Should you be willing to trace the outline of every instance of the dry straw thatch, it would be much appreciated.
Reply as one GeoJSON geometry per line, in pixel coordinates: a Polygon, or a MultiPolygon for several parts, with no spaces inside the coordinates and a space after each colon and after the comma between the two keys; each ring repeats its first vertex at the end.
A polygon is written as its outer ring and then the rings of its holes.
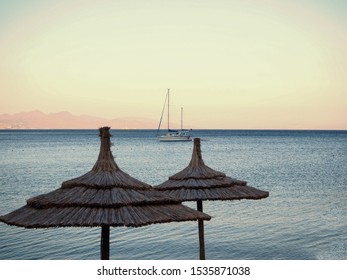
{"type": "Polygon", "coordinates": [[[109,127],[99,128],[101,143],[99,156],[92,170],[81,176],[64,182],[60,188],[48,193],[27,200],[26,205],[6,215],[0,217],[0,221],[11,225],[29,228],[70,227],[93,227],[102,226],[101,259],[109,259],[109,226],[116,226],[139,227],[155,223],[162,223],[195,220],[209,220],[210,216],[182,205],[180,201],[154,189],[149,185],[134,178],[121,170],[115,162],[110,148],[111,144],[110,139],[109,127]]]}
{"type": "MultiPolygon", "coordinates": [[[[269,196],[269,192],[260,190],[250,186],[247,186],[247,182],[238,180],[228,177],[223,173],[212,169],[205,164],[202,158],[200,139],[195,137],[192,157],[188,166],[181,171],[174,175],[169,177],[169,179],[163,183],[154,187],[154,188],[163,192],[164,193],[177,198],[182,201],[197,201],[197,209],[202,212],[202,200],[229,200],[252,199],[261,199],[269,196]]],[[[200,259],[205,259],[204,238],[203,229],[203,221],[199,221],[200,255],[200,259]]]]}

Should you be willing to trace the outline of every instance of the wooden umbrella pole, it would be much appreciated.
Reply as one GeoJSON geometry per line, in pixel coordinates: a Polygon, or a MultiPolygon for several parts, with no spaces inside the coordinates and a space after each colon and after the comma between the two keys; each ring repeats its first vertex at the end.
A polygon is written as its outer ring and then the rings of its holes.
{"type": "MultiPolygon", "coordinates": [[[[203,220],[198,219],[199,236],[199,240],[200,254],[200,260],[205,260],[205,250],[204,233],[204,225],[203,220]]],[[[197,210],[201,212],[203,212],[202,202],[203,201],[199,200],[197,202],[197,210]]]]}
{"type": "Polygon", "coordinates": [[[110,226],[106,225],[102,225],[101,238],[101,260],[109,260],[109,256],[110,248],[109,242],[110,236],[109,238],[110,230],[110,226]]]}

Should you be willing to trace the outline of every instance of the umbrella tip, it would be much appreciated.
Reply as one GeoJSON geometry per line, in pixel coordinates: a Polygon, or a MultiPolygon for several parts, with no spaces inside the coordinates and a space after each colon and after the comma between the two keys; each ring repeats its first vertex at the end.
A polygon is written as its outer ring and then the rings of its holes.
{"type": "Polygon", "coordinates": [[[194,142],[193,157],[194,159],[194,154],[196,155],[198,159],[202,161],[201,149],[200,138],[194,138],[194,142]]]}
{"type": "Polygon", "coordinates": [[[201,147],[200,138],[194,138],[194,145],[195,149],[197,149],[200,153],[201,151],[201,147]]]}
{"type": "Polygon", "coordinates": [[[109,133],[110,127],[104,126],[106,127],[103,127],[99,128],[99,137],[103,138],[107,138],[111,137],[111,134],[109,133]]]}
{"type": "Polygon", "coordinates": [[[195,145],[200,144],[200,138],[194,138],[194,144],[197,144],[195,145]]]}

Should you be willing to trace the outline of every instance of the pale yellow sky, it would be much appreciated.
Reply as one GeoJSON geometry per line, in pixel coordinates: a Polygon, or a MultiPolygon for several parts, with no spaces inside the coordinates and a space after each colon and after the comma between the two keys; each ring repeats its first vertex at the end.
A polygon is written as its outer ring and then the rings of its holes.
{"type": "Polygon", "coordinates": [[[180,106],[184,107],[185,123],[196,128],[252,128],[347,129],[347,17],[347,1],[282,0],[206,1],[181,0],[175,1],[113,1],[109,0],[91,1],[71,1],[15,0],[0,2],[0,92],[1,96],[0,113],[13,113],[38,109],[44,112],[68,111],[74,114],[85,114],[109,118],[116,118],[129,116],[159,119],[167,89],[171,89],[172,119],[179,123],[180,106]]]}

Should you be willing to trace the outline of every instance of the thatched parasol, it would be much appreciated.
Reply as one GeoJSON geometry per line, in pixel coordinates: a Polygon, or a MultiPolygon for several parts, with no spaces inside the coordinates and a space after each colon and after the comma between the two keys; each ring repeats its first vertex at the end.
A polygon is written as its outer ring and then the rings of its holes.
{"type": "MultiPolygon", "coordinates": [[[[174,175],[169,177],[169,179],[163,183],[154,187],[154,188],[163,192],[169,195],[177,198],[181,201],[197,201],[197,209],[202,212],[203,211],[202,204],[202,200],[229,200],[252,199],[261,199],[269,196],[268,192],[257,189],[253,187],[247,186],[247,182],[238,180],[228,177],[222,172],[216,171],[206,165],[205,164],[202,158],[199,138],[195,138],[192,158],[188,166],[181,171],[174,175]]],[[[204,236],[204,231],[203,220],[199,222],[200,259],[205,259],[204,236]]]]}
{"type": "Polygon", "coordinates": [[[101,259],[109,259],[109,234],[110,226],[117,226],[138,227],[156,223],[162,223],[193,220],[209,220],[210,216],[182,205],[180,201],[154,189],[149,185],[134,178],[121,170],[115,162],[110,148],[111,144],[110,139],[109,127],[99,128],[101,140],[101,145],[98,159],[91,171],[77,178],[65,181],[60,188],[48,193],[27,200],[26,205],[6,215],[0,217],[0,221],[11,225],[29,228],[70,227],[92,227],[101,226],[102,230],[101,237],[101,259]]]}

